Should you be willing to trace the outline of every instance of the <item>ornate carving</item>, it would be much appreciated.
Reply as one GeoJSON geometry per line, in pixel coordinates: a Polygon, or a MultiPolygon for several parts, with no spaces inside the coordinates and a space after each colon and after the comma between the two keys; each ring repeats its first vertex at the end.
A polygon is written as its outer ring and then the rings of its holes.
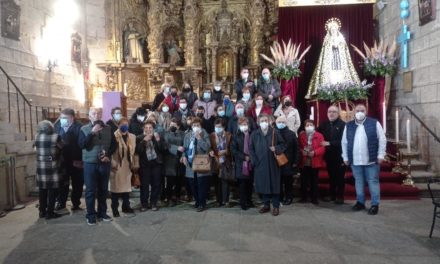
{"type": "Polygon", "coordinates": [[[4,37],[16,40],[20,40],[20,16],[21,10],[20,6],[16,4],[14,0],[7,0],[1,2],[1,31],[2,37],[4,37]]]}
{"type": "Polygon", "coordinates": [[[162,11],[162,3],[159,1],[150,1],[150,4],[147,17],[148,19],[148,23],[150,26],[150,32],[147,39],[148,40],[148,44],[150,55],[150,63],[154,64],[158,64],[163,62],[163,52],[162,39],[161,37],[163,32],[162,31],[161,17],[162,11]]]}
{"type": "Polygon", "coordinates": [[[147,86],[148,80],[146,72],[134,71],[126,71],[125,74],[125,78],[127,85],[127,96],[129,100],[142,101],[146,101],[149,99],[148,96],[148,91],[147,86]]]}
{"type": "Polygon", "coordinates": [[[118,83],[118,76],[117,71],[115,68],[111,67],[106,67],[105,71],[106,75],[106,82],[107,90],[111,91],[115,91],[118,83]]]}
{"type": "Polygon", "coordinates": [[[199,0],[185,0],[184,16],[185,30],[185,57],[187,66],[193,66],[199,64],[199,54],[198,50],[199,44],[196,40],[197,34],[198,36],[197,26],[199,18],[199,0]]]}

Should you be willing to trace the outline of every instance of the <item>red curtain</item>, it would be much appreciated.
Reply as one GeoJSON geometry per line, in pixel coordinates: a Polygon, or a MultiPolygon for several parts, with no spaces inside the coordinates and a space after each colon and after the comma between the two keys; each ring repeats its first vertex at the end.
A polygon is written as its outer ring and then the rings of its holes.
{"type": "Polygon", "coordinates": [[[295,84],[297,88],[297,106],[302,118],[308,117],[309,111],[306,106],[304,98],[307,92],[308,85],[318,60],[322,45],[323,40],[326,33],[325,28],[325,23],[329,18],[336,17],[340,19],[342,24],[341,31],[345,38],[349,46],[353,62],[361,78],[363,78],[362,71],[359,67],[362,58],[351,48],[350,44],[353,44],[362,49],[364,40],[369,46],[373,43],[374,35],[373,4],[354,4],[352,5],[317,6],[291,7],[279,8],[278,37],[279,41],[283,40],[287,42],[290,38],[295,43],[302,43],[303,48],[312,45],[311,49],[305,58],[305,63],[302,67],[303,76],[295,79],[295,84]]]}

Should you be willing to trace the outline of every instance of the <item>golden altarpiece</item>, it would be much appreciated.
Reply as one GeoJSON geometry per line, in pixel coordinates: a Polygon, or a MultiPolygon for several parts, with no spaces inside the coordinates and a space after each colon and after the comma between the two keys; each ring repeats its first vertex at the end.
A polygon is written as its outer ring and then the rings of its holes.
{"type": "Polygon", "coordinates": [[[123,91],[127,97],[129,107],[145,101],[152,101],[162,83],[167,82],[175,85],[180,88],[184,81],[190,81],[196,90],[211,85],[215,81],[222,81],[225,89],[232,90],[233,84],[238,76],[241,67],[246,66],[250,68],[251,76],[256,77],[260,67],[260,53],[265,52],[264,48],[270,46],[277,29],[278,0],[116,0],[106,0],[107,60],[96,64],[106,73],[106,90],[115,91],[123,91]]]}

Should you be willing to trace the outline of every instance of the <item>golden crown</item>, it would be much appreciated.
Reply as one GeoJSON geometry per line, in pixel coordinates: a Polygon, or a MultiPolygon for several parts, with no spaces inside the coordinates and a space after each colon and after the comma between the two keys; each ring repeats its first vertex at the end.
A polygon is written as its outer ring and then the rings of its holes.
{"type": "Polygon", "coordinates": [[[338,28],[339,31],[341,27],[341,22],[339,18],[331,18],[327,20],[325,26],[326,31],[328,31],[329,30],[331,26],[336,25],[338,28]]]}

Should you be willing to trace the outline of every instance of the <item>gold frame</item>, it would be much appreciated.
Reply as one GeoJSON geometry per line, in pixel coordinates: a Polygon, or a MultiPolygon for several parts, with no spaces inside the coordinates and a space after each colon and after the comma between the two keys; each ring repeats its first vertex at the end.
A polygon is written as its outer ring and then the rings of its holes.
{"type": "Polygon", "coordinates": [[[306,6],[319,6],[336,5],[357,4],[370,4],[368,3],[375,4],[377,0],[279,0],[279,7],[285,7],[306,6]]]}

